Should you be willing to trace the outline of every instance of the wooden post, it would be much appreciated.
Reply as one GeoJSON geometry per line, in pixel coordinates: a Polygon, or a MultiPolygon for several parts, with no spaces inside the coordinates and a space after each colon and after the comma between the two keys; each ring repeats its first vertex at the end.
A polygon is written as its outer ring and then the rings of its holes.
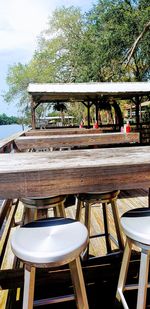
{"type": "Polygon", "coordinates": [[[96,116],[95,114],[97,123],[99,123],[98,114],[98,109],[99,111],[98,107],[98,103],[99,102],[95,101],[95,110],[96,116]]]}
{"type": "Polygon", "coordinates": [[[88,124],[88,128],[90,128],[90,108],[91,106],[89,101],[88,100],[87,111],[88,124]]]}
{"type": "Polygon", "coordinates": [[[32,129],[35,129],[36,127],[35,113],[35,103],[32,97],[31,104],[31,110],[32,124],[32,129]]]}
{"type": "Polygon", "coordinates": [[[139,109],[140,101],[138,96],[137,95],[135,99],[136,101],[136,121],[137,129],[139,126],[140,120],[139,113],[139,109]]]}

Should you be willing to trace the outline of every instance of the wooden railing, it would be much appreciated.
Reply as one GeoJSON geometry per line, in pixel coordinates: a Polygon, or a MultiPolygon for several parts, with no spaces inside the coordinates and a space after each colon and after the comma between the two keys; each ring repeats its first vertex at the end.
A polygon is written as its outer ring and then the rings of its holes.
{"type": "Polygon", "coordinates": [[[26,132],[27,131],[22,131],[24,132],[19,132],[15,134],[10,136],[10,137],[0,140],[0,153],[7,153],[14,152],[15,150],[15,145],[14,140],[20,136],[25,136],[26,132]]]}
{"type": "Polygon", "coordinates": [[[132,124],[131,127],[132,131],[138,131],[140,134],[140,144],[143,145],[150,145],[150,122],[146,122],[148,123],[141,123],[137,126],[136,124],[132,124]]]}
{"type": "MultiPolygon", "coordinates": [[[[16,225],[17,224],[16,213],[18,211],[19,205],[19,200],[17,199],[14,200],[10,199],[0,200],[0,278],[3,277],[7,277],[6,273],[12,271],[14,266],[15,260],[13,254],[10,254],[9,244],[9,240],[12,230],[16,225]]],[[[16,150],[14,140],[20,136],[24,136],[26,132],[20,132],[18,133],[13,135],[7,138],[0,140],[0,154],[5,153],[15,152],[16,150]]],[[[8,298],[8,291],[4,289],[3,291],[3,288],[0,282],[0,308],[4,309],[7,308],[8,298]]]]}

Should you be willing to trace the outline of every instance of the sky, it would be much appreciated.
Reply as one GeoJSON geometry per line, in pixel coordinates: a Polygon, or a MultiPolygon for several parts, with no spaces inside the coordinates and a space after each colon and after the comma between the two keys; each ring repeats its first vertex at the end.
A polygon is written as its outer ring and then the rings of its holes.
{"type": "Polygon", "coordinates": [[[47,28],[48,17],[52,15],[53,11],[57,8],[63,5],[67,7],[70,6],[80,7],[83,12],[89,10],[96,1],[94,0],[1,0],[0,3],[0,114],[4,113],[9,116],[20,116],[20,114],[16,102],[12,102],[8,105],[3,99],[3,93],[7,91],[8,87],[6,82],[6,78],[9,66],[15,65],[19,62],[23,64],[28,63],[32,57],[37,45],[37,38],[41,31],[47,28]]]}

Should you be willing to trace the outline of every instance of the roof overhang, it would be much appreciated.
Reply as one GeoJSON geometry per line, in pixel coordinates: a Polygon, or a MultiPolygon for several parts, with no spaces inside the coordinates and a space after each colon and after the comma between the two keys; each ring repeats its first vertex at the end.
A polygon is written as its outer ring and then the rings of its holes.
{"type": "Polygon", "coordinates": [[[28,92],[32,97],[35,102],[43,103],[46,102],[53,102],[57,101],[60,102],[83,101],[95,100],[99,99],[103,97],[110,97],[122,99],[129,99],[136,96],[143,96],[150,95],[150,82],[104,82],[96,83],[43,83],[41,84],[37,83],[33,83],[29,84],[28,88],[28,92]]]}

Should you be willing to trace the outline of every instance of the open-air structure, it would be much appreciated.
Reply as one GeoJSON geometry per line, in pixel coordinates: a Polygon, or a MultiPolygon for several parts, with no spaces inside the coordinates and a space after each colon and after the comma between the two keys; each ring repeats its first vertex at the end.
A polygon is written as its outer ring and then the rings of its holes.
{"type": "MultiPolygon", "coordinates": [[[[119,242],[111,241],[116,238],[119,229],[119,217],[128,210],[141,207],[147,210],[150,205],[149,197],[150,179],[150,146],[145,147],[139,143],[139,132],[117,132],[101,133],[100,129],[70,128],[33,130],[36,126],[36,109],[38,105],[47,102],[79,102],[86,104],[90,120],[90,107],[95,104],[97,114],[100,101],[127,99],[140,103],[145,96],[150,97],[150,83],[107,83],[73,84],[30,84],[28,90],[32,99],[32,130],[21,132],[0,142],[0,197],[3,201],[0,210],[0,231],[1,235],[0,250],[0,308],[7,309],[22,308],[24,277],[23,265],[14,256],[10,248],[10,242],[13,233],[18,230],[18,226],[22,227],[26,219],[30,223],[29,215],[33,213],[33,209],[23,204],[23,199],[28,199],[34,197],[38,199],[54,196],[64,196],[66,200],[65,207],[66,216],[71,219],[77,218],[77,207],[75,200],[86,193],[91,192],[100,192],[114,191],[120,193],[118,197],[116,217],[118,224],[118,230],[114,228],[113,211],[109,204],[104,210],[97,200],[92,205],[92,214],[91,235],[88,259],[81,259],[88,300],[90,309],[98,309],[102,307],[116,309],[122,307],[116,296],[116,292],[124,248],[118,246],[119,242]],[[104,225],[107,227],[109,221],[110,233],[104,233],[104,225]],[[105,242],[105,236],[109,236],[108,243],[105,242]],[[112,246],[109,251],[109,241],[112,246]],[[67,149],[63,150],[64,145],[67,149]],[[106,216],[108,212],[108,221],[106,216]]],[[[52,301],[57,300],[60,293],[63,298],[70,297],[65,304],[57,303],[55,308],[68,309],[75,308],[72,286],[68,266],[54,269],[45,268],[45,263],[44,267],[37,269],[34,303],[37,308],[41,308],[41,304],[45,304],[44,308],[52,301]]],[[[139,268],[140,256],[139,251],[133,249],[130,262],[130,270],[128,276],[128,284],[126,288],[129,302],[129,307],[134,309],[136,304],[136,293],[137,279],[139,275],[139,268]],[[133,284],[133,292],[129,284],[133,284]]],[[[49,209],[47,214],[48,218],[54,216],[53,209],[49,209]]],[[[38,215],[42,217],[44,208],[38,207],[38,215]]],[[[82,207],[81,221],[84,222],[85,207],[82,207]]],[[[21,237],[21,242],[24,249],[24,241],[21,237]]],[[[26,242],[30,244],[30,238],[27,238],[26,242]]],[[[145,224],[141,224],[142,228],[145,229],[145,224]]],[[[75,234],[74,238],[79,239],[75,234]]],[[[141,309],[146,307],[137,307],[141,309]]]]}
{"type": "MultiPolygon", "coordinates": [[[[98,112],[100,103],[105,104],[106,101],[113,105],[121,100],[129,100],[135,104],[136,110],[136,120],[137,126],[139,123],[139,112],[140,104],[143,100],[145,96],[146,100],[150,95],[150,82],[100,82],[96,83],[92,82],[93,83],[47,83],[39,84],[37,83],[29,84],[28,88],[28,92],[31,96],[32,123],[32,128],[35,129],[36,127],[36,109],[39,105],[44,103],[65,102],[79,102],[85,105],[87,109],[87,113],[88,127],[90,127],[90,109],[93,104],[95,107],[95,118],[98,122],[98,112]]],[[[116,116],[116,123],[118,121],[116,116]]],[[[122,124],[117,123],[121,126],[122,124]]]]}

